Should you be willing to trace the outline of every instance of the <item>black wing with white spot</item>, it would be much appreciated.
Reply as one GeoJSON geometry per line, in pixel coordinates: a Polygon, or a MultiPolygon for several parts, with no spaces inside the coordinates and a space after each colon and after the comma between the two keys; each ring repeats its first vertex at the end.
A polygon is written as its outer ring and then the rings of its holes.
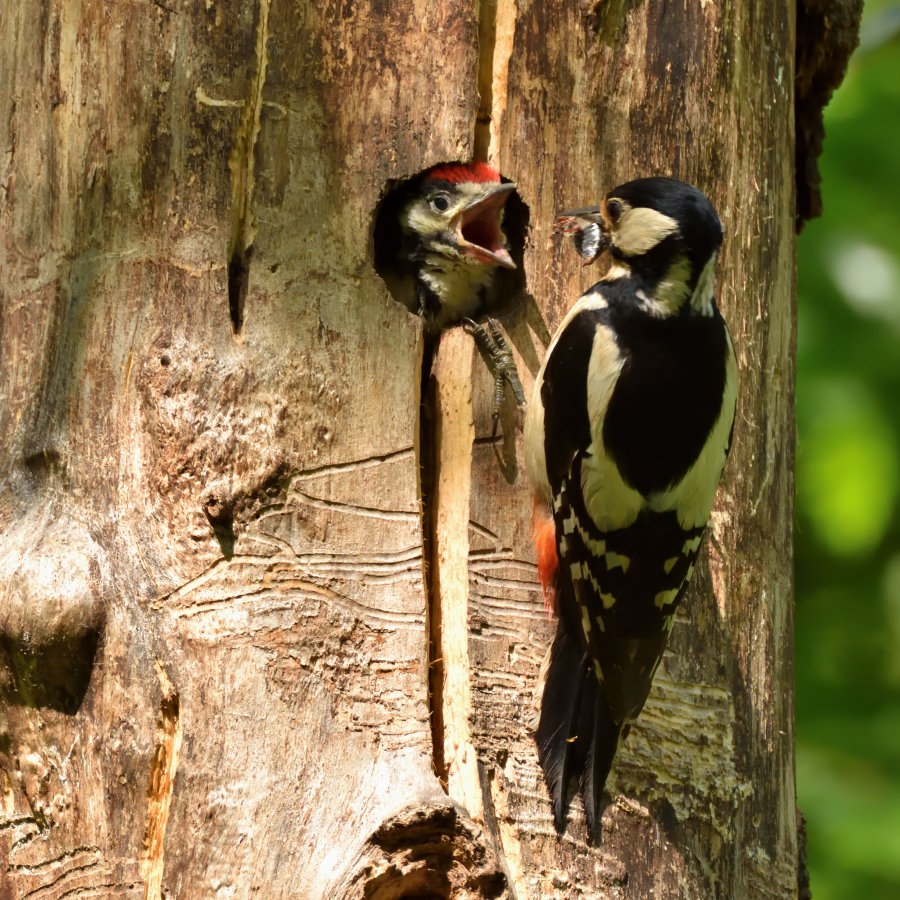
{"type": "Polygon", "coordinates": [[[635,522],[623,528],[600,532],[588,514],[581,489],[583,456],[578,455],[553,504],[560,566],[565,568],[578,616],[577,627],[591,656],[597,678],[603,685],[603,697],[614,720],[623,725],[636,717],[643,706],[674,619],[675,610],[692,575],[704,528],[682,529],[674,512],[641,511],[635,522]]]}

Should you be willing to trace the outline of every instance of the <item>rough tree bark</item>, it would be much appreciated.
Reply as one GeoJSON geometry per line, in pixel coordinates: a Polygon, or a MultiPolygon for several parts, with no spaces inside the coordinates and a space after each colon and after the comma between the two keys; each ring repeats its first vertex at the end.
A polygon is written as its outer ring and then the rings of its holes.
{"type": "Polygon", "coordinates": [[[0,897],[758,897],[785,898],[797,891],[791,653],[791,509],[793,436],[794,10],[781,2],[463,2],[163,0],[10,2],[0,18],[0,242],[0,529],[0,897]],[[614,769],[600,848],[588,847],[577,801],[566,837],[556,840],[531,737],[536,677],[553,629],[542,610],[529,543],[530,503],[513,409],[505,410],[503,443],[490,444],[490,382],[469,337],[459,330],[443,336],[432,378],[423,379],[420,323],[391,298],[372,266],[372,221],[386,187],[431,163],[486,157],[519,185],[510,225],[525,234],[523,287],[504,319],[528,388],[553,327],[597,271],[586,271],[549,236],[553,213],[640,173],[674,173],[709,191],[727,226],[720,295],[738,346],[743,381],[734,448],[699,574],[647,707],[614,769]]]}

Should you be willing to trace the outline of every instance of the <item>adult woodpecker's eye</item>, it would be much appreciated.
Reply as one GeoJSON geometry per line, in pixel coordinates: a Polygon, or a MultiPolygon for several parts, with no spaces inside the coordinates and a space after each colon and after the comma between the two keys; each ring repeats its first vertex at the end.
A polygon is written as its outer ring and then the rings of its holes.
{"type": "Polygon", "coordinates": [[[606,202],[606,212],[608,217],[613,224],[617,223],[622,211],[622,206],[620,202],[614,199],[606,202]]]}
{"type": "Polygon", "coordinates": [[[443,193],[439,193],[429,198],[429,203],[434,210],[438,212],[443,212],[448,210],[450,205],[450,199],[448,195],[443,193]]]}

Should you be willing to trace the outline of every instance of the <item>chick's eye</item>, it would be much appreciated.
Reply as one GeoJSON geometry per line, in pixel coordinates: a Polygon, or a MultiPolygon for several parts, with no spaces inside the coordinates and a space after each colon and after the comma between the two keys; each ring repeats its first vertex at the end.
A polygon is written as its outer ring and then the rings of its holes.
{"type": "Polygon", "coordinates": [[[445,194],[438,194],[428,199],[430,204],[433,209],[438,212],[444,212],[449,208],[450,204],[449,197],[445,194]]]}
{"type": "Polygon", "coordinates": [[[611,222],[615,224],[618,220],[622,211],[622,207],[620,202],[616,200],[609,200],[606,204],[606,209],[607,215],[611,222]]]}

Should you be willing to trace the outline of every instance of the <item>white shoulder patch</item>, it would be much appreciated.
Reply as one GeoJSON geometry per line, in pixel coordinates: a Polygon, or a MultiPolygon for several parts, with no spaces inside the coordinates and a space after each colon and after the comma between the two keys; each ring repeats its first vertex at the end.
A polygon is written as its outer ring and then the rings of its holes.
{"type": "Polygon", "coordinates": [[[570,309],[558,327],[548,347],[533,387],[532,396],[526,414],[524,429],[524,460],[526,471],[532,483],[543,497],[549,501],[551,493],[546,467],[544,440],[544,423],[545,417],[541,394],[546,366],[556,348],[561,335],[572,319],[581,312],[605,308],[607,303],[601,292],[588,290],[570,309]]]}
{"type": "Polygon", "coordinates": [[[613,333],[607,326],[599,325],[594,336],[587,378],[589,420],[592,443],[581,464],[581,489],[587,511],[597,528],[604,532],[633,524],[645,502],[640,494],[625,483],[616,465],[606,454],[602,434],[603,425],[610,401],[624,363],[613,333]]]}
{"type": "Polygon", "coordinates": [[[583,459],[581,465],[581,488],[586,509],[592,520],[600,531],[609,531],[629,526],[634,523],[644,505],[644,499],[639,493],[624,482],[615,463],[606,455],[602,448],[592,445],[590,454],[583,459]]]}
{"type": "Polygon", "coordinates": [[[595,331],[587,376],[587,399],[591,436],[595,446],[601,442],[601,430],[613,391],[624,364],[624,359],[621,355],[613,331],[604,325],[599,325],[595,331]]]}

